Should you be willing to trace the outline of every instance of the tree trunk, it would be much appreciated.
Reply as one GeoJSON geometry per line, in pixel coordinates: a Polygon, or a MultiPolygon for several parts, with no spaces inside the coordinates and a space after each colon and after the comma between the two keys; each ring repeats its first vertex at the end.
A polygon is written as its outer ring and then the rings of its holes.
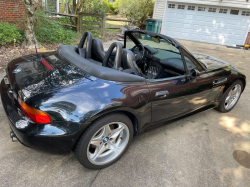
{"type": "Polygon", "coordinates": [[[37,40],[35,36],[34,30],[35,18],[35,12],[38,6],[38,4],[39,0],[23,0],[25,8],[26,21],[25,22],[25,37],[23,42],[22,45],[23,48],[36,48],[34,47],[40,48],[41,46],[40,44],[37,40]]]}
{"type": "Polygon", "coordinates": [[[83,5],[85,1],[86,0],[78,0],[76,5],[75,14],[77,14],[82,11],[83,5]]]}
{"type": "MultiPolygon", "coordinates": [[[[73,0],[73,11],[71,8],[70,1],[68,1],[68,8],[69,14],[76,14],[76,15],[80,12],[82,11],[83,5],[85,1],[86,0],[78,0],[76,3],[76,0],[73,0]]],[[[74,19],[71,17],[70,16],[70,20],[72,24],[72,25],[76,24],[74,19]]]]}

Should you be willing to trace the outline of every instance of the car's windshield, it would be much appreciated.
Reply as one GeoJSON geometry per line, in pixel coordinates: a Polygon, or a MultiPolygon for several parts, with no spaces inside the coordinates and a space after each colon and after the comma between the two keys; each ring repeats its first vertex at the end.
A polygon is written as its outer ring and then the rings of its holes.
{"type": "MultiPolygon", "coordinates": [[[[130,33],[133,37],[137,39],[143,46],[149,46],[154,48],[157,49],[167,50],[179,53],[179,49],[178,49],[166,40],[157,36],[158,37],[152,37],[147,34],[142,33],[138,32],[133,32],[131,33],[130,33]]],[[[129,49],[133,48],[135,45],[135,44],[128,36],[126,39],[126,48],[129,49]]]]}

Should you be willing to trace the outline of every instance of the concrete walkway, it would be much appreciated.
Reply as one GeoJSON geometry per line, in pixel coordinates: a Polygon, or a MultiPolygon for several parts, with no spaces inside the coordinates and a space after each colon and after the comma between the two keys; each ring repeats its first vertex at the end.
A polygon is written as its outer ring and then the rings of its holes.
{"type": "MultiPolygon", "coordinates": [[[[66,156],[53,155],[41,153],[23,146],[19,143],[12,143],[9,134],[10,130],[1,105],[0,108],[0,186],[70,186],[98,186],[103,187],[118,186],[122,186],[126,187],[131,186],[188,186],[192,187],[211,186],[238,186],[240,187],[249,186],[250,182],[250,97],[250,88],[248,84],[246,89],[236,107],[230,112],[225,115],[214,110],[207,111],[178,121],[137,137],[133,141],[126,154],[116,163],[108,168],[98,171],[89,170],[82,167],[75,158],[73,154],[66,156]]],[[[250,51],[246,51],[239,49],[233,49],[223,46],[187,41],[180,41],[188,50],[208,54],[228,62],[232,64],[244,73],[245,73],[249,80],[250,74],[250,51]]],[[[113,42],[109,42],[104,45],[106,49],[113,42]]]]}

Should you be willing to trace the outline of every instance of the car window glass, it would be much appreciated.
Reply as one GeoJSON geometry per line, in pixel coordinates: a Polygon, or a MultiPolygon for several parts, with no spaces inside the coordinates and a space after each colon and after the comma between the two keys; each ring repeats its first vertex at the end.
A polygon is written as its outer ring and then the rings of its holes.
{"type": "Polygon", "coordinates": [[[196,61],[191,57],[184,52],[184,57],[186,64],[188,72],[190,72],[190,70],[195,69],[199,71],[203,71],[203,69],[197,61],[196,61]]]}
{"type": "MultiPolygon", "coordinates": [[[[168,41],[162,38],[158,37],[156,38],[152,37],[147,34],[135,32],[130,34],[135,38],[144,46],[148,46],[152,47],[156,49],[165,50],[169,50],[178,53],[180,53],[179,49],[177,48],[168,41]],[[157,41],[158,39],[158,42],[156,42],[157,41]],[[155,41],[154,40],[155,38],[155,41]]],[[[127,36],[126,41],[126,47],[127,49],[131,49],[134,45],[135,46],[134,42],[127,36]]]]}

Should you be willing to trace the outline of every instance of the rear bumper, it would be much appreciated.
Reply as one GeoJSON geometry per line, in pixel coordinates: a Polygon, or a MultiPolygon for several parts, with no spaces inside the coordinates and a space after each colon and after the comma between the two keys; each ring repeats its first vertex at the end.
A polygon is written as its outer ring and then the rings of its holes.
{"type": "Polygon", "coordinates": [[[24,145],[28,147],[33,148],[45,152],[56,154],[66,154],[70,153],[73,148],[75,143],[80,135],[80,130],[81,126],[79,123],[63,122],[54,122],[50,124],[35,124],[22,117],[20,113],[18,108],[8,94],[9,86],[2,81],[0,87],[0,89],[2,104],[6,114],[10,128],[15,134],[19,142],[24,145]],[[17,126],[21,121],[24,125],[23,127],[17,126]]]}

